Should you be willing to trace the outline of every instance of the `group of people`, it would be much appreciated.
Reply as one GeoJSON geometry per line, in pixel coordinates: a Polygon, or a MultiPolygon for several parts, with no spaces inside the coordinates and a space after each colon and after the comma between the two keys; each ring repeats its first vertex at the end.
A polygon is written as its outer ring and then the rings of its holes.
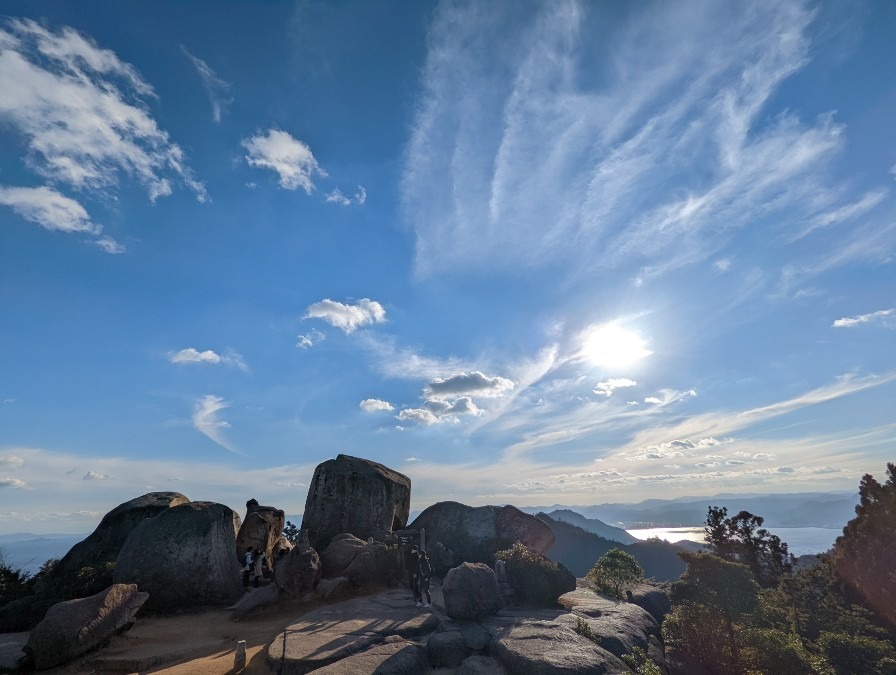
{"type": "Polygon", "coordinates": [[[251,578],[253,587],[258,587],[264,575],[264,570],[266,566],[266,559],[264,549],[249,547],[246,551],[244,558],[243,575],[243,585],[248,589],[251,578]]]}
{"type": "Polygon", "coordinates": [[[405,557],[405,566],[408,577],[409,585],[414,596],[416,607],[430,607],[432,603],[430,591],[430,586],[432,571],[432,567],[425,550],[421,550],[416,546],[412,546],[405,557]],[[425,595],[425,603],[423,600],[425,595]]]}

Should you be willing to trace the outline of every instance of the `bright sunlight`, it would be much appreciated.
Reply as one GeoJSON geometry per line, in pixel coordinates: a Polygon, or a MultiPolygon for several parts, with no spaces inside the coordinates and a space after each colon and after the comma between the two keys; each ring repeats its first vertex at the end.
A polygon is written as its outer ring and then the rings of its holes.
{"type": "Polygon", "coordinates": [[[646,343],[636,332],[610,324],[598,327],[585,338],[582,348],[582,354],[594,364],[612,369],[625,368],[653,353],[646,347],[646,343]]]}

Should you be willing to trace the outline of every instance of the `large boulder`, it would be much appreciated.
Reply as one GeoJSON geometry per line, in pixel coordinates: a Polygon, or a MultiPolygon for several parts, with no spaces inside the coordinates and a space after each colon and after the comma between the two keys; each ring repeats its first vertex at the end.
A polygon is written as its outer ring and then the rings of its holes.
{"type": "Polygon", "coordinates": [[[275,585],[284,593],[295,598],[300,598],[316,588],[321,578],[321,563],[317,552],[311,547],[307,545],[297,545],[284,556],[278,558],[274,572],[275,585]]]}
{"type": "Polygon", "coordinates": [[[369,543],[343,532],[335,537],[321,555],[324,578],[346,577],[357,586],[387,586],[399,583],[402,575],[400,558],[396,550],[389,550],[382,542],[369,543]]]}
{"type": "Polygon", "coordinates": [[[473,507],[449,501],[434,504],[426,509],[415,519],[409,528],[419,530],[425,528],[427,551],[436,574],[442,574],[463,562],[480,562],[493,565],[496,552],[508,548],[518,541],[543,555],[554,542],[554,534],[548,525],[534,516],[527,514],[512,506],[493,506],[473,507]]]}
{"type": "Polygon", "coordinates": [[[137,526],[126,542],[118,557],[114,574],[115,583],[135,583],[151,595],[147,608],[157,610],[187,609],[202,605],[230,605],[243,593],[240,566],[234,553],[236,535],[240,522],[238,514],[225,505],[212,502],[190,502],[169,509],[137,526]]]}
{"type": "Polygon", "coordinates": [[[442,589],[446,612],[452,619],[473,620],[496,612],[503,606],[494,571],[483,563],[465,563],[448,571],[443,580],[442,589]]]}
{"type": "Polygon", "coordinates": [[[147,518],[152,518],[172,507],[191,502],[186,496],[177,492],[151,492],[123,503],[106,514],[92,533],[82,541],[74,545],[69,551],[49,572],[42,581],[38,592],[44,589],[65,590],[63,580],[67,578],[76,577],[83,568],[88,567],[100,570],[107,565],[116,562],[120,551],[131,532],[147,518]]]}
{"type": "Polygon", "coordinates": [[[144,592],[138,592],[135,584],[116,584],[100,593],[90,597],[61,602],[51,607],[46,616],[32,631],[23,650],[30,655],[36,669],[46,669],[70,660],[86,652],[133,625],[135,615],[149,596],[144,592]]]}
{"type": "Polygon", "coordinates": [[[375,462],[339,454],[336,459],[323,462],[317,466],[308,493],[304,512],[302,529],[307,530],[311,545],[318,550],[324,549],[337,534],[348,532],[363,539],[373,536],[379,538],[406,525],[410,507],[411,482],[408,477],[375,462]]]}
{"type": "Polygon", "coordinates": [[[264,551],[268,561],[274,560],[281,546],[280,542],[285,524],[285,516],[284,511],[272,506],[261,506],[255,499],[251,499],[246,503],[247,511],[236,538],[236,553],[240,561],[249,547],[264,551]]]}

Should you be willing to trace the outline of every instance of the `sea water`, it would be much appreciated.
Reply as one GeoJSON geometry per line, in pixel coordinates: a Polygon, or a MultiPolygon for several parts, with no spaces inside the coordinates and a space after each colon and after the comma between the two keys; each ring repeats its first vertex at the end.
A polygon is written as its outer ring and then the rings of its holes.
{"type": "MultiPolygon", "coordinates": [[[[768,527],[769,531],[777,536],[788,545],[790,553],[796,556],[811,554],[823,553],[832,547],[837,537],[842,534],[842,529],[836,528],[805,527],[789,528],[768,527]]],[[[682,540],[697,542],[703,542],[704,538],[703,526],[684,527],[633,529],[625,530],[631,535],[642,540],[656,537],[673,543],[682,540]]]]}

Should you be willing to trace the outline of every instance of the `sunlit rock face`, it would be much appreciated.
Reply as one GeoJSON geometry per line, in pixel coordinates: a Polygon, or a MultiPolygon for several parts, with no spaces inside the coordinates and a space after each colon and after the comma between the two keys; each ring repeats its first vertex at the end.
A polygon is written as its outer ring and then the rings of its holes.
{"type": "Polygon", "coordinates": [[[285,523],[285,516],[284,511],[275,507],[259,505],[256,500],[252,499],[247,504],[247,512],[236,538],[236,555],[240,560],[249,547],[264,551],[268,561],[274,560],[280,547],[280,543],[285,523]]]}
{"type": "Polygon", "coordinates": [[[73,547],[54,568],[50,574],[51,578],[62,578],[68,575],[77,574],[83,567],[100,568],[107,563],[114,563],[131,532],[143,521],[156,516],[170,508],[190,502],[189,498],[178,492],[151,492],[123,503],[105,515],[93,533],[73,547]]]}
{"type": "Polygon", "coordinates": [[[230,604],[242,595],[240,566],[234,553],[236,534],[240,525],[239,515],[227,506],[212,502],[191,502],[168,509],[154,518],[143,521],[132,533],[119,554],[114,574],[115,583],[133,583],[151,595],[146,607],[156,610],[188,609],[200,605],[230,604]]]}
{"type": "Polygon", "coordinates": [[[375,462],[340,454],[336,459],[326,461],[317,466],[307,495],[302,528],[307,531],[311,546],[322,551],[338,533],[350,533],[362,539],[372,537],[378,538],[406,526],[410,508],[411,481],[408,477],[375,462]]]}

